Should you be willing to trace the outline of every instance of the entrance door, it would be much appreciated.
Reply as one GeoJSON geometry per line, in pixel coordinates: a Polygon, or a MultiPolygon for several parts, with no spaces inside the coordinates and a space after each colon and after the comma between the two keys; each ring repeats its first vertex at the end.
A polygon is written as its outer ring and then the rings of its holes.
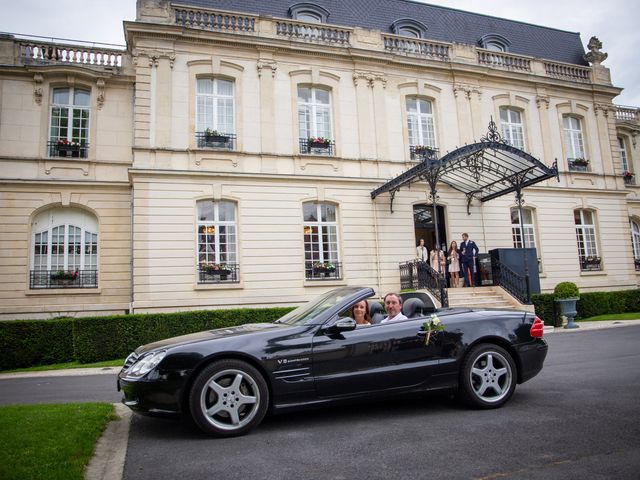
{"type": "MultiPolygon", "coordinates": [[[[435,223],[433,220],[433,209],[432,205],[424,204],[414,205],[414,218],[415,240],[415,245],[418,245],[420,239],[424,239],[426,248],[430,251],[434,248],[436,240],[435,227],[435,223]]],[[[446,230],[444,210],[444,206],[436,206],[438,218],[438,224],[439,238],[442,250],[446,252],[448,245],[446,234],[446,230]]]]}

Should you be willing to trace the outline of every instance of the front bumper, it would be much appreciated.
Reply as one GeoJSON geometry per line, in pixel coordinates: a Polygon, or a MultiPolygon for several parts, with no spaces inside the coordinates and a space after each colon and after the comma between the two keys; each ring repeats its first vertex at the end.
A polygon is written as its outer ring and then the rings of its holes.
{"type": "Polygon", "coordinates": [[[182,409],[181,400],[186,377],[179,374],[160,373],[153,371],[141,378],[128,377],[121,372],[117,380],[117,389],[123,393],[123,403],[137,413],[155,415],[180,414],[182,409]]]}

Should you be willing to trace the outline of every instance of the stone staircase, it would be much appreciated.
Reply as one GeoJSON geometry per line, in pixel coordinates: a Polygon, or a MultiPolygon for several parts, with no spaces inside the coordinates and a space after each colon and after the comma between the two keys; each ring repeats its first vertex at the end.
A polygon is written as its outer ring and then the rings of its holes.
{"type": "Polygon", "coordinates": [[[448,288],[449,306],[453,307],[495,308],[508,308],[533,312],[533,305],[525,305],[521,304],[507,292],[500,287],[496,286],[491,286],[487,287],[455,288],[448,288]]]}

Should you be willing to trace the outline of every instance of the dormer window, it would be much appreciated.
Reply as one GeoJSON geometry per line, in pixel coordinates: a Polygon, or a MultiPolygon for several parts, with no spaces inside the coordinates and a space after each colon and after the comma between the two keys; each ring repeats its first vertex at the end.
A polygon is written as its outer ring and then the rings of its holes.
{"type": "Polygon", "coordinates": [[[427,28],[424,24],[415,20],[409,19],[397,19],[391,26],[391,30],[394,34],[399,35],[410,37],[419,38],[423,38],[426,36],[427,28]]]}
{"type": "Polygon", "coordinates": [[[480,38],[478,42],[481,48],[492,51],[501,52],[508,52],[511,44],[509,40],[502,36],[497,34],[488,34],[480,38]]]}
{"type": "Polygon", "coordinates": [[[289,11],[291,18],[308,23],[326,23],[329,15],[328,11],[322,7],[312,3],[297,3],[290,6],[289,11]]]}

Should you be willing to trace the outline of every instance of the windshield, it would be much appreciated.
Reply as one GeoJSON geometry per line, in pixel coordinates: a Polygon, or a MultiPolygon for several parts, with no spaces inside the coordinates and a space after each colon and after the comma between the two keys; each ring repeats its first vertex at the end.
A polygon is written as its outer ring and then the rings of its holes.
{"type": "Polygon", "coordinates": [[[363,289],[359,288],[341,288],[326,293],[310,302],[299,307],[276,321],[276,323],[282,323],[290,325],[302,325],[311,323],[324,312],[339,303],[344,299],[353,295],[363,289]]]}

